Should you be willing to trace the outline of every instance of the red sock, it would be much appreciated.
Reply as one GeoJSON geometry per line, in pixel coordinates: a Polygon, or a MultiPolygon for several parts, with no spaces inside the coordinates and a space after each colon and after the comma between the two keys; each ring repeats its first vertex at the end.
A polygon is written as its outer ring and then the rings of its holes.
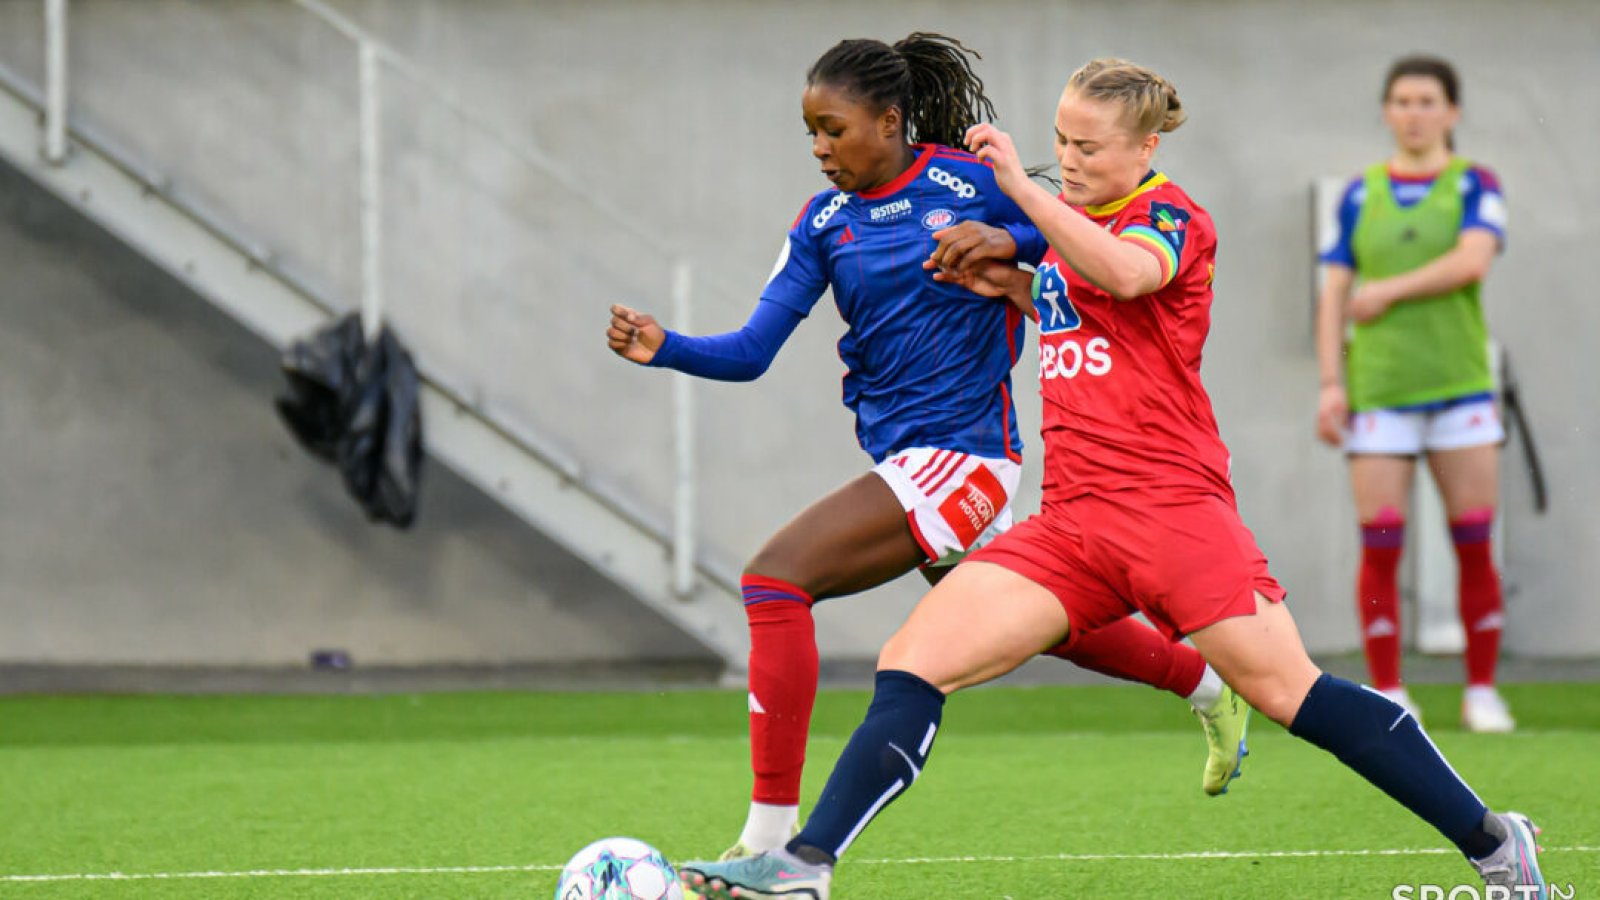
{"type": "Polygon", "coordinates": [[[1362,524],[1362,554],[1357,589],[1358,608],[1366,657],[1373,687],[1382,690],[1400,687],[1400,623],[1398,593],[1398,569],[1404,542],[1404,519],[1396,509],[1385,507],[1373,520],[1362,524]]]}
{"type": "Polygon", "coordinates": [[[1205,659],[1193,648],[1183,643],[1171,641],[1147,625],[1130,616],[1089,632],[1072,631],[1067,640],[1046,652],[1087,669],[1127,680],[1144,683],[1186,699],[1198,687],[1206,667],[1205,659]]]}
{"type": "Polygon", "coordinates": [[[1494,566],[1491,549],[1493,509],[1472,510],[1450,523],[1459,566],[1459,608],[1466,634],[1465,658],[1468,685],[1485,686],[1494,684],[1503,619],[1502,595],[1499,575],[1494,566]]]}
{"type": "Polygon", "coordinates": [[[777,805],[798,805],[810,719],[816,698],[819,662],[811,610],[812,598],[803,590],[784,581],[746,574],[740,582],[752,639],[749,660],[749,690],[751,757],[754,776],[753,801],[777,805]]]}

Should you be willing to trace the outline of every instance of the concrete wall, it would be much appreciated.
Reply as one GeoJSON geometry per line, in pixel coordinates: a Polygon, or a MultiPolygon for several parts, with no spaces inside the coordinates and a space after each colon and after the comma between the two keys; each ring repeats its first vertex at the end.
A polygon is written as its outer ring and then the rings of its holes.
{"type": "MultiPolygon", "coordinates": [[[[553,436],[601,478],[630,491],[648,513],[664,516],[671,500],[667,378],[608,359],[599,340],[606,305],[620,299],[666,314],[667,252],[622,236],[528,162],[528,147],[544,152],[601,198],[693,259],[717,284],[696,292],[695,330],[730,328],[744,320],[797,205],[821,186],[798,115],[804,68],[842,36],[897,37],[917,28],[953,33],[980,50],[989,91],[1031,162],[1048,161],[1052,105],[1067,74],[1088,56],[1122,54],[1158,68],[1178,85],[1192,121],[1165,142],[1160,164],[1211,210],[1222,233],[1213,331],[1204,372],[1234,457],[1243,510],[1286,585],[1313,648],[1352,648],[1355,529],[1340,457],[1315,443],[1309,187],[1313,177],[1351,173],[1388,151],[1375,100],[1383,68],[1393,56],[1422,48],[1456,59],[1466,80],[1462,151],[1495,167],[1508,185],[1511,243],[1486,291],[1494,330],[1515,350],[1557,496],[1549,517],[1532,517],[1521,476],[1508,465],[1506,571],[1513,598],[1505,645],[1521,655],[1600,653],[1600,610],[1586,595],[1600,574],[1600,476],[1592,465],[1600,314],[1583,289],[1586,212],[1600,200],[1600,175],[1584,163],[1600,135],[1600,95],[1578,88],[1600,79],[1600,6],[1588,0],[1301,3],[1178,2],[789,4],[719,0],[674,3],[342,0],[335,5],[410,57],[483,118],[468,120],[394,70],[385,70],[386,270],[392,316],[427,365],[501,417],[553,436]]],[[[343,37],[287,3],[76,0],[71,64],[77,113],[266,243],[286,265],[349,303],[355,298],[354,50],[343,37]]],[[[735,565],[796,510],[865,466],[837,397],[837,315],[820,307],[759,384],[702,387],[704,529],[711,553],[735,565]]],[[[821,612],[824,648],[843,655],[869,654],[919,593],[911,582],[821,612]]],[[[0,64],[23,74],[38,73],[37,3],[0,2],[0,64]]],[[[1037,400],[1019,390],[1025,435],[1037,428],[1037,400]]],[[[1030,354],[1016,370],[1025,389],[1037,368],[1030,354]]]]}
{"type": "Polygon", "coordinates": [[[348,649],[358,665],[609,662],[698,658],[703,651],[596,574],[439,466],[427,470],[419,525],[407,534],[367,524],[332,469],[310,459],[289,438],[269,402],[281,383],[275,352],[167,276],[0,163],[0,419],[0,622],[0,663],[275,665],[302,664],[314,648],[348,649]]]}

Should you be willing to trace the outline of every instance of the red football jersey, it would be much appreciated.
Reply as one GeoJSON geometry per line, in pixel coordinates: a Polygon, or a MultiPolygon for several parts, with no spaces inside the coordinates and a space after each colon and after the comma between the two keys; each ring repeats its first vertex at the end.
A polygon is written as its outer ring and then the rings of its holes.
{"type": "Polygon", "coordinates": [[[1231,497],[1230,455],[1219,434],[1211,403],[1200,379],[1201,352],[1209,330],[1216,238],[1210,215],[1163,175],[1152,173],[1133,195],[1111,204],[1078,210],[1124,240],[1138,241],[1156,251],[1166,283],[1152,294],[1119,302],[1071,270],[1051,248],[1037,269],[1033,292],[1040,330],[1040,373],[1045,453],[1043,486],[1045,503],[1091,494],[1156,489],[1166,496],[1196,492],[1231,497]]]}

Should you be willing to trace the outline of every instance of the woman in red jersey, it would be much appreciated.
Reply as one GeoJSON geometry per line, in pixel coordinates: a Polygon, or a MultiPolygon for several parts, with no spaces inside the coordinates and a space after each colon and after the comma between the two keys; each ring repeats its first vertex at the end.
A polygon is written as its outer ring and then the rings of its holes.
{"type": "MultiPolygon", "coordinates": [[[[611,350],[631,362],[727,381],[757,378],[827,289],[849,329],[838,345],[848,370],[844,400],[857,415],[857,436],[876,465],[799,513],[758,550],[740,581],[750,632],[748,694],[753,790],[745,826],[726,856],[744,856],[783,846],[797,826],[802,772],[819,671],[812,604],[868,590],[916,569],[935,582],[960,556],[1011,526],[1011,499],[1020,476],[1021,443],[1010,396],[1010,372],[1026,332],[1015,309],[935,279],[920,267],[935,228],[963,218],[1017,230],[1017,241],[1043,253],[1044,241],[1019,209],[995,186],[992,169],[958,148],[968,126],[994,114],[964,46],[942,35],[916,33],[891,45],[867,39],[843,40],[821,56],[807,75],[801,106],[813,156],[832,186],[810,198],[797,216],[749,323],[737,333],[696,337],[667,332],[650,315],[615,306],[606,336],[611,350]],[[929,342],[938,344],[940,363],[928,363],[929,342]]],[[[1162,687],[1188,699],[1207,730],[1208,754],[1201,786],[1219,795],[1238,771],[1246,713],[1193,649],[1167,640],[1136,621],[1120,621],[1049,651],[1089,669],[1162,687]]]]}
{"type": "MultiPolygon", "coordinates": [[[[1046,475],[1043,510],[972,555],[931,591],[881,653],[875,696],[801,833],[782,850],[739,862],[685,865],[684,882],[711,897],[806,896],[826,900],[834,863],[877,814],[921,776],[939,728],[945,694],[1001,676],[1073,631],[1098,627],[1139,612],[1172,637],[1186,636],[1244,699],[1301,738],[1325,749],[1454,841],[1490,885],[1541,885],[1531,823],[1518,813],[1495,814],[1456,776],[1412,716],[1384,696],[1321,672],[1307,655],[1264,557],[1237,513],[1224,447],[1198,373],[1209,317],[1216,237],[1208,213],[1149,164],[1164,134],[1183,124],[1185,115],[1172,86],[1147,68],[1103,58],[1078,69],[1063,92],[1054,124],[1063,191],[1054,198],[1027,178],[1009,136],[987,124],[968,130],[968,145],[996,167],[997,183],[1039,227],[1051,246],[1032,279],[1032,301],[1039,317],[1046,475]]],[[[1012,278],[999,263],[1017,251],[1009,237],[971,222],[947,231],[930,261],[948,278],[988,292],[1012,278]]]]}

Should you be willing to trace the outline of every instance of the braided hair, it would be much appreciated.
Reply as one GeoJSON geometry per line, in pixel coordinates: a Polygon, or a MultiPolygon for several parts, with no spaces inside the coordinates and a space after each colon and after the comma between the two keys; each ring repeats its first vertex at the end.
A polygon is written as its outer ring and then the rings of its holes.
{"type": "Polygon", "coordinates": [[[827,84],[845,90],[881,110],[898,106],[905,121],[905,137],[909,143],[931,143],[962,147],[967,129],[978,122],[993,120],[996,114],[968,57],[982,58],[955,39],[932,33],[916,32],[891,46],[875,39],[843,40],[823,54],[807,73],[807,85],[827,84]]]}
{"type": "Polygon", "coordinates": [[[1121,105],[1132,129],[1140,136],[1157,132],[1170,132],[1181,126],[1188,119],[1174,86],[1152,70],[1118,58],[1105,57],[1092,60],[1073,73],[1068,82],[1068,88],[1085,97],[1102,102],[1114,102],[1121,105]]]}

